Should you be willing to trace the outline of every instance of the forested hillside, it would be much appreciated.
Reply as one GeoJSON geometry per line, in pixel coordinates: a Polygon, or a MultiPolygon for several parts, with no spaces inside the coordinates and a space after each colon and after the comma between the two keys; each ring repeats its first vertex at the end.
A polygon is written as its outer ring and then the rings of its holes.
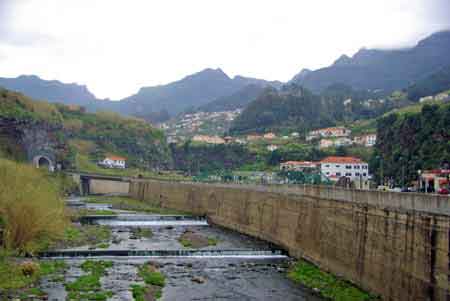
{"type": "Polygon", "coordinates": [[[86,113],[82,107],[57,104],[52,104],[45,102],[35,101],[21,94],[2,89],[0,93],[0,119],[4,126],[0,128],[3,132],[3,141],[21,141],[15,137],[8,140],[8,136],[13,135],[19,131],[19,126],[39,126],[44,128],[48,131],[48,135],[55,136],[58,140],[69,151],[64,156],[65,160],[69,160],[67,168],[76,167],[77,159],[94,162],[106,154],[110,153],[127,157],[129,166],[145,169],[168,166],[171,162],[171,157],[162,132],[154,128],[147,123],[137,119],[121,117],[113,113],[86,113]]]}
{"type": "Polygon", "coordinates": [[[241,115],[236,118],[230,131],[232,134],[241,134],[253,132],[266,132],[275,129],[281,130],[284,128],[303,128],[327,126],[332,124],[332,121],[323,110],[324,106],[319,97],[313,94],[309,91],[294,84],[283,87],[280,91],[270,88],[266,89],[263,94],[254,101],[248,105],[241,115]]]}
{"type": "Polygon", "coordinates": [[[388,114],[378,120],[376,151],[373,158],[373,165],[379,178],[381,171],[381,167],[383,167],[384,176],[388,178],[392,177],[400,183],[403,171],[407,180],[416,180],[418,176],[418,170],[431,169],[439,168],[445,162],[450,162],[450,104],[426,104],[419,110],[400,110],[399,112],[388,114]]]}
{"type": "Polygon", "coordinates": [[[171,149],[174,161],[174,165],[177,170],[182,170],[190,174],[197,174],[203,172],[219,173],[222,170],[232,170],[255,161],[255,154],[253,154],[244,146],[237,144],[223,144],[219,145],[197,144],[189,141],[181,145],[171,144],[171,149]]]}
{"type": "Polygon", "coordinates": [[[440,92],[450,90],[450,65],[441,69],[437,72],[417,82],[406,89],[409,99],[416,101],[420,101],[420,98],[429,96],[434,95],[440,92]]]}
{"type": "Polygon", "coordinates": [[[198,107],[195,111],[211,112],[230,111],[238,109],[243,108],[248,105],[251,101],[255,100],[264,90],[264,86],[256,84],[251,84],[246,86],[240,90],[230,95],[224,96],[202,106],[198,107]]]}
{"type": "Polygon", "coordinates": [[[373,118],[379,116],[392,109],[404,106],[410,103],[404,94],[399,92],[386,96],[382,94],[368,91],[359,91],[342,84],[334,84],[323,91],[320,95],[314,94],[308,90],[296,84],[292,83],[283,87],[278,91],[274,89],[268,89],[254,101],[250,103],[242,113],[234,122],[230,130],[232,134],[239,134],[274,131],[279,132],[296,130],[301,133],[312,129],[334,125],[338,123],[350,123],[356,120],[373,118]]]}

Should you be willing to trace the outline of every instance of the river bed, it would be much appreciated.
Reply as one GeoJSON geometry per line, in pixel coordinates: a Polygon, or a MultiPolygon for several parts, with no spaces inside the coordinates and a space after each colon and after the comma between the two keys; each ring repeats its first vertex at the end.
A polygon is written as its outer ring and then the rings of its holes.
{"type": "MultiPolygon", "coordinates": [[[[192,250],[193,248],[180,241],[180,237],[186,232],[208,238],[212,243],[200,248],[207,256],[177,256],[139,257],[109,256],[91,257],[92,260],[105,260],[112,261],[113,265],[101,279],[101,288],[114,294],[107,300],[134,300],[130,288],[134,284],[144,284],[137,274],[138,267],[150,261],[159,268],[160,272],[166,277],[166,284],[162,290],[162,296],[159,300],[298,300],[312,301],[321,300],[305,289],[287,279],[286,275],[291,259],[283,255],[271,255],[268,251],[273,250],[274,246],[263,241],[215,226],[208,225],[204,220],[186,217],[172,220],[170,218],[158,220],[157,216],[147,216],[148,218],[130,220],[123,214],[129,214],[121,210],[116,218],[99,219],[95,222],[112,228],[112,238],[110,244],[102,251],[121,250],[192,250]],[[152,230],[150,237],[136,237],[135,228],[152,230]],[[233,250],[237,251],[222,254],[222,250],[233,250]],[[208,255],[207,250],[214,250],[213,254],[208,255]]],[[[63,258],[68,267],[63,276],[65,284],[74,281],[84,273],[80,267],[86,259],[81,257],[63,258]]],[[[66,300],[67,295],[63,283],[44,279],[40,287],[49,295],[48,300],[66,300]]],[[[92,249],[87,245],[60,251],[84,251],[92,249]]],[[[98,205],[96,209],[112,210],[108,205],[98,205]]],[[[77,203],[80,208],[84,205],[77,203]]]]}

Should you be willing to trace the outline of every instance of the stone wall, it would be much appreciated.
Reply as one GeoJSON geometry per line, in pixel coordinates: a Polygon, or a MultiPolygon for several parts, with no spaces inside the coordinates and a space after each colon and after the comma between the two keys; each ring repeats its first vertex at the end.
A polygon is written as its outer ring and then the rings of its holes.
{"type": "Polygon", "coordinates": [[[323,268],[348,279],[366,289],[380,294],[384,300],[449,300],[449,257],[450,199],[446,197],[364,191],[356,191],[315,186],[273,187],[199,184],[195,183],[177,183],[140,180],[131,182],[129,194],[138,199],[165,207],[177,209],[200,215],[207,215],[213,223],[272,242],[284,248],[293,256],[306,258],[323,268]]]}

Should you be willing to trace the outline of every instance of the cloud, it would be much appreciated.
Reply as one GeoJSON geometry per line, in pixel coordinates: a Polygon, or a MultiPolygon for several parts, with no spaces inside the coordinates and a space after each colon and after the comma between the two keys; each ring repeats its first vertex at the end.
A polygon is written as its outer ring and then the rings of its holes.
{"type": "Polygon", "coordinates": [[[207,67],[220,67],[232,76],[237,74],[275,80],[288,80],[302,68],[315,69],[329,65],[342,54],[352,55],[362,47],[374,47],[389,48],[412,46],[420,39],[435,31],[447,28],[450,23],[450,0],[350,0],[341,1],[319,0],[312,1],[304,0],[154,0],[150,1],[98,0],[0,0],[0,45],[7,60],[2,61],[2,76],[16,76],[22,74],[36,74],[44,78],[86,84],[98,97],[119,99],[136,92],[140,87],[167,83],[207,67]]]}
{"type": "Polygon", "coordinates": [[[18,13],[20,13],[20,9],[26,4],[26,0],[0,0],[0,43],[10,45],[22,47],[27,46],[34,46],[40,44],[45,44],[50,43],[55,41],[54,37],[44,33],[42,33],[37,30],[21,30],[15,27],[14,20],[14,16],[18,13]]]}

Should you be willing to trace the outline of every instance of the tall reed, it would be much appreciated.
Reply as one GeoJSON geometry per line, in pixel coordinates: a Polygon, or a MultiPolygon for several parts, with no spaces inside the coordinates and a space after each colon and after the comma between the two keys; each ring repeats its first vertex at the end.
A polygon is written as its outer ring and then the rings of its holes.
{"type": "Polygon", "coordinates": [[[60,197],[58,186],[45,172],[36,169],[29,165],[21,164],[11,161],[0,159],[0,216],[3,225],[2,242],[2,247],[8,250],[12,250],[22,254],[27,253],[32,253],[41,249],[45,248],[48,243],[62,235],[65,227],[66,221],[64,209],[64,204],[60,197]]]}

